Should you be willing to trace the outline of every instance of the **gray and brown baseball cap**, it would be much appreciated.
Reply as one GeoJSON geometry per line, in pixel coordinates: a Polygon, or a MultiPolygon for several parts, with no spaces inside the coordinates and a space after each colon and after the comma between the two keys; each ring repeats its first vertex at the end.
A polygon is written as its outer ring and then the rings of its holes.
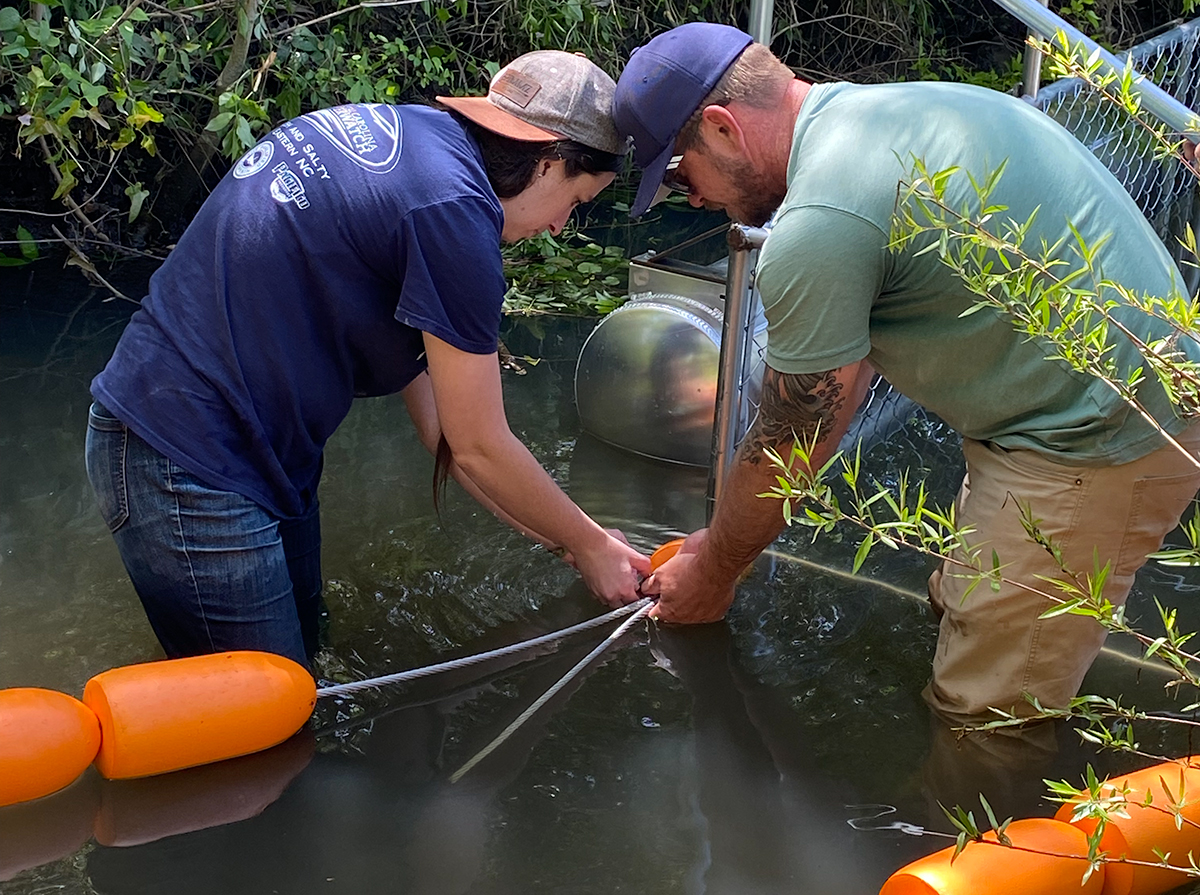
{"type": "Polygon", "coordinates": [[[618,133],[611,115],[616,83],[601,69],[582,55],[556,50],[544,50],[522,55],[496,73],[485,97],[438,97],[439,102],[488,130],[518,141],[539,142],[569,139],[599,150],[620,155],[624,153],[627,143],[618,133]]]}

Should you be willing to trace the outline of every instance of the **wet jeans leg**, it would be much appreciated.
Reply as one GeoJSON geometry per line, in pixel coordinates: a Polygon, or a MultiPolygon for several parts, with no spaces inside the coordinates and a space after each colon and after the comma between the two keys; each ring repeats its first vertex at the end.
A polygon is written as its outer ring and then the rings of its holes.
{"type": "Polygon", "coordinates": [[[320,601],[320,531],[317,505],[301,519],[280,520],[243,495],[211,487],[148,445],[100,405],[94,404],[89,415],[87,466],[100,508],[151,624],[169,658],[240,649],[271,651],[306,665],[315,651],[320,601]]]}
{"type": "Polygon", "coordinates": [[[321,645],[321,621],[326,610],[322,598],[323,582],[321,568],[321,536],[319,506],[314,498],[313,506],[307,514],[299,518],[281,520],[278,525],[284,551],[289,578],[291,582],[293,599],[299,621],[305,654],[310,661],[321,645]]]}

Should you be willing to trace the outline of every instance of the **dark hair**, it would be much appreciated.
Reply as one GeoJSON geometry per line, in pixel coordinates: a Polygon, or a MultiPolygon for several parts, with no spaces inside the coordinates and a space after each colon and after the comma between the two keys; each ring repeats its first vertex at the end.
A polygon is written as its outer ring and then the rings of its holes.
{"type": "Polygon", "coordinates": [[[480,148],[487,177],[498,198],[507,199],[517,195],[530,185],[540,162],[545,159],[560,159],[564,161],[566,177],[571,178],[583,174],[617,173],[623,169],[623,156],[590,147],[575,141],[531,142],[514,140],[491,131],[452,111],[451,112],[480,148]]]}
{"type": "Polygon", "coordinates": [[[433,500],[435,512],[440,518],[440,502],[444,494],[446,484],[453,461],[453,455],[444,434],[439,433],[439,439],[435,454],[435,463],[433,477],[433,500]]]}
{"type": "MultiPolygon", "coordinates": [[[[581,174],[618,173],[623,169],[624,156],[589,147],[576,141],[530,142],[511,139],[484,128],[452,110],[447,110],[465,129],[481,150],[487,177],[498,198],[507,199],[517,195],[533,182],[539,163],[544,159],[561,159],[564,163],[566,176],[570,179],[581,174]]],[[[440,514],[440,504],[453,460],[453,454],[444,435],[440,435],[435,454],[433,493],[435,511],[440,514]]]]}

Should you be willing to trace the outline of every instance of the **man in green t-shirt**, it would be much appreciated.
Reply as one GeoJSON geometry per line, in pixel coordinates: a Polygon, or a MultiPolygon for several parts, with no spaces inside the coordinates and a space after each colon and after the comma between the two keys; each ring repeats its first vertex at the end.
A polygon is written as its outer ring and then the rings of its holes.
{"type": "MultiPolygon", "coordinates": [[[[1003,218],[1032,223],[1024,241],[1075,271],[1082,266],[1079,244],[1096,248],[1095,279],[1163,298],[1178,294],[1183,278],[1121,183],[1063,128],[1022,101],[980,88],[936,82],[870,85],[805,83],[747,34],[726,26],[693,22],[659,36],[634,53],[619,82],[613,114],[645,171],[632,214],[641,214],[663,190],[683,190],[693,205],[725,210],[735,220],[760,226],[776,214],[756,272],[769,328],[760,414],[740,447],[709,528],[692,536],[683,552],[645,583],[643,592],[659,594],[660,619],[703,623],[725,615],[739,572],[780,533],[784,524],[778,503],[756,497],[776,483],[767,447],[787,457],[795,434],[817,443],[813,467],[831,457],[875,371],[963,434],[967,473],[957,501],[958,524],[973,528],[972,545],[999,556],[1004,576],[1027,586],[977,587],[949,561],[930,578],[930,598],[942,622],[927,701],[953,722],[988,718],[988,706],[1027,713],[1026,693],[1048,706],[1065,706],[1103,643],[1103,627],[1078,615],[1040,619],[1057,592],[1041,579],[1063,575],[1052,556],[1025,533],[1020,507],[1027,507],[1073,571],[1091,573],[1094,554],[1114,564],[1103,593],[1115,605],[1125,600],[1137,569],[1175,525],[1200,486],[1200,429],[1178,413],[1153,375],[1138,387],[1137,400],[1154,425],[1103,381],[1047,358],[1050,348],[1016,331],[1012,321],[991,307],[966,314],[980,300],[935,252],[888,248],[901,182],[911,181],[919,164],[928,172],[958,169],[946,182],[945,204],[952,209],[979,207],[976,186],[1003,169],[989,203],[1005,207],[1003,218]]],[[[1144,343],[1172,335],[1169,326],[1125,305],[1113,314],[1144,343]]],[[[1143,365],[1134,342],[1114,338],[1110,359],[1123,372],[1143,365]]],[[[1179,350],[1200,359],[1197,343],[1184,336],[1179,350]]]]}

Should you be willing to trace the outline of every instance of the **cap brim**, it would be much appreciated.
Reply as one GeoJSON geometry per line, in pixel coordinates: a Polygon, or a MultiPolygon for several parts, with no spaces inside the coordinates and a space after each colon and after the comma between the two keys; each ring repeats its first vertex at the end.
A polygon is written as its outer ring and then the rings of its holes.
{"type": "Polygon", "coordinates": [[[673,154],[673,140],[651,163],[644,168],[635,199],[630,211],[631,217],[639,217],[643,214],[652,206],[663,199],[670,192],[663,185],[663,179],[673,154]]]}
{"type": "Polygon", "coordinates": [[[485,97],[458,97],[438,96],[437,101],[462,115],[477,124],[493,132],[518,141],[533,142],[550,142],[565,139],[560,135],[543,129],[522,120],[493,104],[485,97]]]}

